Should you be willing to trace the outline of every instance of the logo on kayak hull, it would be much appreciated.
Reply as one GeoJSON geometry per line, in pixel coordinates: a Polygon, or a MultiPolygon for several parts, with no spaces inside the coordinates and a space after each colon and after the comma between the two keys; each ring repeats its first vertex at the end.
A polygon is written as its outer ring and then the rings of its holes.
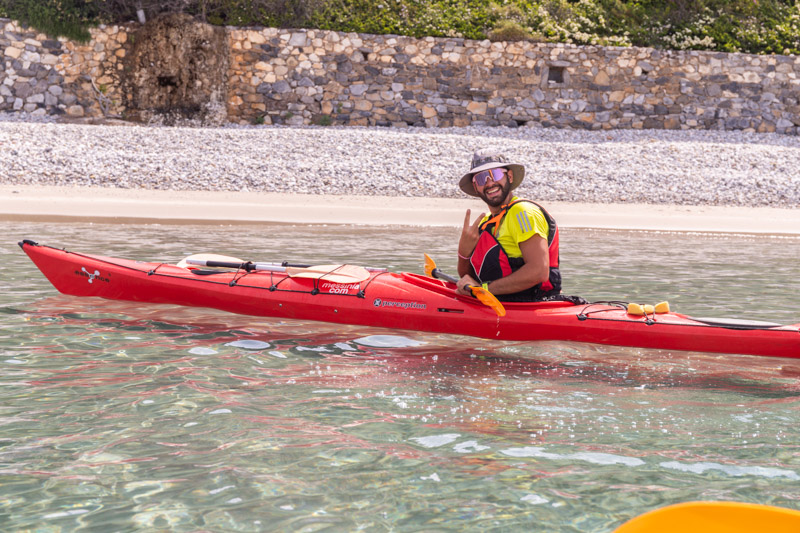
{"type": "Polygon", "coordinates": [[[75,271],[74,273],[79,276],[87,278],[88,283],[92,284],[97,281],[108,283],[111,281],[108,278],[102,277],[99,270],[95,270],[94,272],[89,272],[85,267],[81,267],[81,271],[75,271]]]}
{"type": "Polygon", "coordinates": [[[360,289],[360,283],[340,284],[342,283],[325,282],[320,285],[320,289],[324,292],[332,294],[350,294],[351,291],[358,292],[360,289]]]}
{"type": "Polygon", "coordinates": [[[390,308],[423,310],[427,308],[427,304],[413,301],[393,300],[388,300],[377,298],[373,299],[373,306],[379,308],[390,308]]]}

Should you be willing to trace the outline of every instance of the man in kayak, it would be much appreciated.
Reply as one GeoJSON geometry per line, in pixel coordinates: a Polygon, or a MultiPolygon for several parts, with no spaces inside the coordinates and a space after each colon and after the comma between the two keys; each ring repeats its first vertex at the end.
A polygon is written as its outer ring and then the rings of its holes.
{"type": "Polygon", "coordinates": [[[561,275],[559,270],[558,231],[555,220],[539,204],[513,196],[513,192],[521,183],[525,174],[523,165],[510,163],[501,154],[481,150],[473,155],[471,170],[460,179],[459,186],[468,195],[481,198],[488,206],[490,213],[481,215],[474,223],[470,223],[471,211],[467,210],[458,248],[458,272],[461,277],[457,285],[459,293],[470,294],[467,285],[482,286],[503,301],[534,301],[556,297],[561,291],[561,275]]]}

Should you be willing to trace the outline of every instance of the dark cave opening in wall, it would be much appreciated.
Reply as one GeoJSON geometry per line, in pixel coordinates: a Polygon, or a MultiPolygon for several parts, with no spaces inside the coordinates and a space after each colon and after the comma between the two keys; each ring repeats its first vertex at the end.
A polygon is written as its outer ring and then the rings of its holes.
{"type": "Polygon", "coordinates": [[[227,71],[229,62],[229,46],[225,29],[202,23],[187,15],[173,14],[151,20],[134,34],[133,45],[125,66],[125,76],[128,118],[145,122],[156,121],[172,125],[185,119],[209,124],[222,123],[226,118],[227,71]]]}

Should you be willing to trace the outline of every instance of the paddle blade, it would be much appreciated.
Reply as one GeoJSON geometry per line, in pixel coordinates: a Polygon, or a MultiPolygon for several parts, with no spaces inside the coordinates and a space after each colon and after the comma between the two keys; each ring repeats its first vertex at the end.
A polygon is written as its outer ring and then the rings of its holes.
{"type": "MultiPolygon", "coordinates": [[[[490,292],[482,287],[474,286],[470,286],[472,293],[480,302],[494,310],[499,317],[506,316],[506,310],[496,297],[490,292]]],[[[425,261],[424,268],[425,274],[429,277],[443,279],[452,283],[458,283],[457,279],[443,273],[437,269],[435,261],[426,253],[424,255],[425,261]]]]}
{"type": "Polygon", "coordinates": [[[424,266],[425,274],[429,277],[446,281],[454,284],[458,283],[459,279],[445,273],[438,269],[435,262],[428,254],[424,254],[425,258],[425,264],[424,266]]]}
{"type": "Polygon", "coordinates": [[[239,263],[237,264],[245,263],[245,261],[234,257],[217,254],[207,253],[200,253],[191,255],[178,262],[176,266],[186,268],[190,265],[189,260],[200,261],[204,262],[211,261],[218,262],[239,263]]]}
{"type": "Polygon", "coordinates": [[[335,283],[358,283],[369,278],[370,274],[366,268],[353,265],[317,265],[308,267],[286,267],[286,273],[291,277],[307,278],[318,279],[335,283]]]}
{"type": "Polygon", "coordinates": [[[760,531],[772,533],[795,533],[800,531],[800,511],[771,506],[733,502],[688,502],[669,506],[648,512],[632,519],[616,529],[614,533],[750,533],[760,531]]]}
{"type": "Polygon", "coordinates": [[[426,253],[424,255],[425,260],[424,265],[424,271],[426,276],[431,277],[436,277],[432,274],[436,268],[436,264],[434,260],[426,253]]]}
{"type": "Polygon", "coordinates": [[[472,293],[480,302],[494,310],[498,316],[502,317],[506,315],[506,310],[500,301],[489,291],[481,287],[471,286],[472,293]]]}

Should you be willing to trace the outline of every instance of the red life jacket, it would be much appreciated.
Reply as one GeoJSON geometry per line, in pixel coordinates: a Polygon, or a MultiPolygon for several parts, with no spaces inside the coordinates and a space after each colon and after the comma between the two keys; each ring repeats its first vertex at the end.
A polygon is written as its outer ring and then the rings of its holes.
{"type": "Polygon", "coordinates": [[[495,237],[507,214],[511,207],[521,202],[527,202],[535,205],[540,209],[548,224],[549,228],[547,241],[549,257],[549,276],[547,280],[528,289],[512,294],[498,296],[498,299],[505,301],[530,301],[537,300],[561,293],[561,276],[559,268],[559,241],[558,228],[556,222],[543,207],[534,202],[520,199],[501,207],[501,211],[482,224],[479,230],[479,240],[470,258],[470,263],[478,280],[484,283],[504,277],[519,269],[524,263],[524,259],[520,257],[510,257],[495,237]]]}

